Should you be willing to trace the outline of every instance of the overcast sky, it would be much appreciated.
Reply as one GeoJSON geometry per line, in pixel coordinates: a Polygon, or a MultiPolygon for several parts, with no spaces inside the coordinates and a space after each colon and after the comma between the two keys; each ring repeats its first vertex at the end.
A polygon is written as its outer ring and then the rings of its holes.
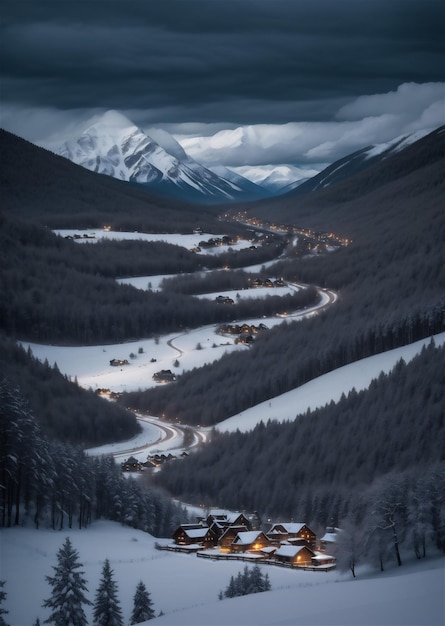
{"type": "Polygon", "coordinates": [[[368,144],[387,141],[399,135],[424,128],[434,128],[444,123],[445,2],[441,0],[78,0],[36,1],[7,0],[3,1],[0,41],[1,79],[1,126],[27,139],[54,149],[94,115],[116,108],[145,130],[159,126],[174,134],[193,156],[205,164],[218,162],[231,166],[283,163],[311,167],[330,162],[368,144]]]}

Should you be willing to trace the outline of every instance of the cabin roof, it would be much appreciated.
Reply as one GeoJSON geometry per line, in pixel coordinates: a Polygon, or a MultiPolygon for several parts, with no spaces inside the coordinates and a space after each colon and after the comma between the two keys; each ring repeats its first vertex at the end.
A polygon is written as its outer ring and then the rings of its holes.
{"type": "Polygon", "coordinates": [[[282,527],[287,533],[296,533],[300,532],[303,527],[308,526],[304,523],[283,522],[285,523],[277,523],[273,525],[269,532],[273,533],[274,531],[279,533],[283,531],[278,530],[278,527],[282,527]]]}
{"type": "Polygon", "coordinates": [[[202,527],[200,528],[184,529],[184,531],[187,535],[188,537],[192,538],[196,538],[205,537],[209,530],[209,528],[207,527],[202,527]]]}
{"type": "Polygon", "coordinates": [[[286,557],[293,558],[300,552],[303,550],[309,550],[313,554],[314,554],[312,550],[306,546],[297,546],[291,545],[285,544],[287,545],[281,545],[278,549],[275,554],[277,556],[282,556],[286,557]]]}
{"type": "Polygon", "coordinates": [[[261,531],[242,531],[244,532],[239,532],[233,543],[235,543],[241,545],[248,545],[252,543],[257,539],[260,534],[262,534],[261,531]]]}

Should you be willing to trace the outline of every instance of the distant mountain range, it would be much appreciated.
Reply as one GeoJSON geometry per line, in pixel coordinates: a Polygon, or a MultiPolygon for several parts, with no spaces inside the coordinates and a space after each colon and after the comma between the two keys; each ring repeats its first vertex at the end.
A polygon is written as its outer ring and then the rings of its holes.
{"type": "Polygon", "coordinates": [[[306,179],[292,180],[296,170],[295,166],[277,166],[262,177],[248,178],[222,165],[207,168],[189,156],[172,135],[162,129],[150,129],[150,136],[136,126],[124,115],[116,111],[108,111],[97,121],[89,126],[77,139],[65,142],[58,151],[60,155],[89,170],[143,186],[160,195],[200,204],[211,204],[265,199],[291,192],[301,195],[322,189],[348,178],[404,149],[427,134],[427,130],[399,137],[387,143],[367,146],[333,163],[317,175],[306,179]]]}
{"type": "Polygon", "coordinates": [[[116,111],[108,111],[99,120],[84,131],[77,140],[65,142],[59,151],[60,155],[92,171],[110,176],[121,180],[143,185],[162,195],[170,196],[197,203],[218,203],[237,200],[248,200],[266,197],[270,194],[263,188],[232,172],[229,179],[219,175],[192,159],[169,133],[160,129],[155,130],[156,137],[147,135],[123,115],[116,111]]]}

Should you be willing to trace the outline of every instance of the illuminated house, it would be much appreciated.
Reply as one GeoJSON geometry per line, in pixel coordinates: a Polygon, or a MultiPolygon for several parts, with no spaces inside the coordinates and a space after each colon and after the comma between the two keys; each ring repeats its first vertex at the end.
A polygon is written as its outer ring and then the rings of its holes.
{"type": "Polygon", "coordinates": [[[261,531],[246,531],[242,532],[239,532],[231,544],[231,552],[258,552],[265,548],[270,546],[270,542],[266,535],[261,531]]]}
{"type": "Polygon", "coordinates": [[[304,544],[314,550],[316,546],[316,534],[304,523],[299,523],[288,522],[274,524],[266,534],[271,543],[275,544],[279,544],[285,541],[291,543],[296,543],[304,544]]]}
{"type": "Polygon", "coordinates": [[[315,556],[315,552],[307,546],[291,545],[284,544],[279,547],[274,556],[277,561],[295,566],[301,565],[302,566],[310,566],[313,562],[312,560],[315,556]]]}
{"type": "Polygon", "coordinates": [[[233,541],[234,541],[239,533],[248,531],[247,526],[230,526],[224,529],[223,534],[219,537],[218,542],[219,547],[222,552],[227,552],[231,550],[233,541]]]}
{"type": "Polygon", "coordinates": [[[173,534],[173,538],[176,544],[182,546],[196,546],[200,548],[210,548],[216,546],[217,539],[214,533],[209,527],[198,524],[182,524],[173,534]]]}
{"type": "Polygon", "coordinates": [[[171,370],[162,370],[153,374],[152,379],[157,382],[168,382],[175,381],[177,377],[173,374],[171,370]]]}

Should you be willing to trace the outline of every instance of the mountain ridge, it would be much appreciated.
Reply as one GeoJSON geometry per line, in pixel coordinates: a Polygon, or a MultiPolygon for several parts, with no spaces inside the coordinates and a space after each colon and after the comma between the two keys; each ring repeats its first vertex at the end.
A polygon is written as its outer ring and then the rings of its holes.
{"type": "Polygon", "coordinates": [[[250,183],[242,184],[242,176],[235,182],[222,177],[200,164],[187,154],[174,138],[166,131],[153,129],[157,141],[140,129],[121,113],[110,110],[83,131],[78,139],[65,142],[58,151],[60,155],[90,170],[130,182],[146,186],[155,192],[197,203],[211,203],[246,199],[261,196],[261,188],[257,187],[253,195],[250,183]]]}

